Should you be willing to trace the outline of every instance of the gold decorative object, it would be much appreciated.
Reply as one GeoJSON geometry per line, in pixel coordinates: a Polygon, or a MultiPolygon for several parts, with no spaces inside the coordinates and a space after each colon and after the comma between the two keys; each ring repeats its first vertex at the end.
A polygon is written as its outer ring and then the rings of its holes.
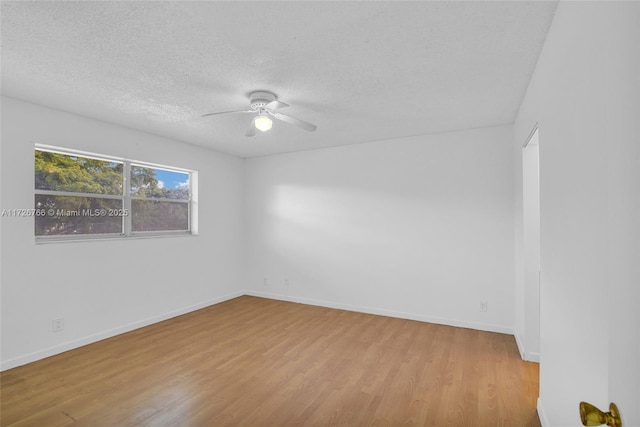
{"type": "Polygon", "coordinates": [[[622,423],[618,409],[614,403],[610,403],[609,412],[603,412],[593,405],[586,402],[580,402],[580,415],[583,426],[599,426],[605,424],[612,427],[622,427],[622,423]]]}

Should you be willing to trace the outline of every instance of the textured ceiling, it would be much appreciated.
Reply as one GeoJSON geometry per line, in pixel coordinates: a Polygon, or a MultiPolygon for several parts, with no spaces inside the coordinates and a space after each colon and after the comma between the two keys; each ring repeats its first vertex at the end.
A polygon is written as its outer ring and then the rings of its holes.
{"type": "Polygon", "coordinates": [[[1,73],[3,94],[243,157],[247,157],[511,123],[523,97],[556,8],[557,2],[188,2],[184,1],[50,2],[1,2],[1,73]],[[202,118],[203,113],[246,108],[248,94],[258,89],[275,92],[279,99],[291,105],[283,112],[318,125],[314,134],[278,121],[270,132],[250,139],[243,136],[252,117],[243,113],[202,118]]]}

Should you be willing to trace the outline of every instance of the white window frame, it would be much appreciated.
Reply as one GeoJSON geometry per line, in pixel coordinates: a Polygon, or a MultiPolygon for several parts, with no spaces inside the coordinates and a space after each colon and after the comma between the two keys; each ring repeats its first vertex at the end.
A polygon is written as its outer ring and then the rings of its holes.
{"type": "Polygon", "coordinates": [[[36,195],[46,195],[84,197],[118,200],[122,200],[123,209],[129,214],[122,216],[122,233],[116,233],[68,235],[48,235],[34,236],[37,243],[69,241],[96,240],[107,240],[129,238],[144,238],[182,236],[190,236],[197,235],[197,171],[188,169],[111,156],[41,144],[35,144],[34,151],[46,151],[64,155],[84,157],[102,161],[118,162],[123,164],[123,195],[113,195],[50,190],[34,189],[34,201],[36,195]],[[166,170],[174,172],[186,173],[189,177],[189,186],[188,199],[175,199],[140,197],[131,195],[130,175],[132,166],[166,170]],[[132,227],[132,200],[145,200],[162,202],[183,203],[187,204],[188,214],[188,230],[142,231],[133,232],[132,227]]]}

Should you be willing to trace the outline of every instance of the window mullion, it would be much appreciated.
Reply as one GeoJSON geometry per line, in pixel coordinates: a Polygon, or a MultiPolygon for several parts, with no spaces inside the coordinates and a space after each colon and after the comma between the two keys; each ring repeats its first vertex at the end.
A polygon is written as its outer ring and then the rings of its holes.
{"type": "Polygon", "coordinates": [[[189,203],[189,200],[185,199],[173,199],[169,198],[151,197],[130,196],[131,201],[132,200],[141,200],[146,201],[163,202],[184,203],[189,203]]]}
{"type": "Polygon", "coordinates": [[[128,214],[123,216],[123,230],[125,236],[130,236],[132,228],[132,211],[131,194],[130,190],[131,186],[130,182],[131,166],[131,162],[125,161],[123,166],[124,200],[124,205],[123,207],[128,214]]]}
{"type": "Polygon", "coordinates": [[[35,189],[35,194],[44,195],[62,196],[79,197],[99,198],[106,199],[122,199],[121,195],[108,194],[77,192],[50,190],[35,189]]]}

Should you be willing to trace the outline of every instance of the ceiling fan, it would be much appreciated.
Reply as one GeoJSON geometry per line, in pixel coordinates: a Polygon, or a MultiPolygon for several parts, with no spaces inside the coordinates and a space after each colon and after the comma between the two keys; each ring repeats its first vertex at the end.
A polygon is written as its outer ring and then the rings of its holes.
{"type": "Polygon", "coordinates": [[[256,128],[264,133],[272,128],[272,122],[271,117],[311,132],[315,131],[317,126],[302,120],[284,114],[276,110],[289,107],[289,105],[278,100],[275,94],[263,91],[259,91],[249,94],[250,105],[248,110],[236,110],[203,114],[202,117],[224,114],[235,113],[252,113],[254,116],[250,125],[245,134],[248,137],[254,137],[256,128]]]}

